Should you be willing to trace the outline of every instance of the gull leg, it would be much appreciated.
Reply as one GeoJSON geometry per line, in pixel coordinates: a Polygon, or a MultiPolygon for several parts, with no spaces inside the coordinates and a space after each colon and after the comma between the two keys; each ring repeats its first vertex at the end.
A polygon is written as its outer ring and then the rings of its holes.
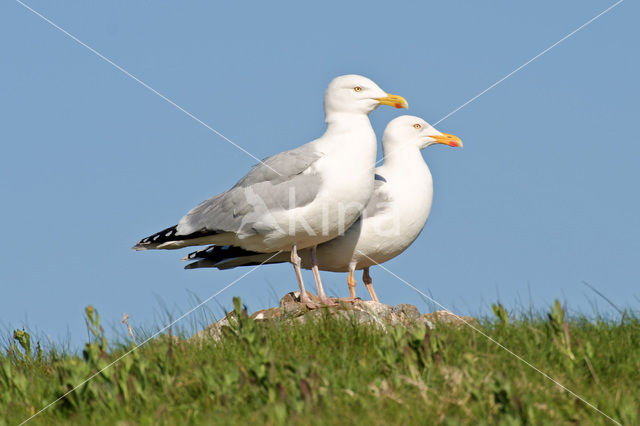
{"type": "Polygon", "coordinates": [[[348,287],[349,287],[350,297],[344,298],[339,298],[338,301],[343,302],[353,303],[360,299],[356,295],[355,287],[357,283],[354,276],[356,266],[356,262],[351,262],[349,265],[349,271],[347,279],[348,287]]]}
{"type": "Polygon", "coordinates": [[[307,304],[313,304],[310,298],[307,294],[305,289],[301,271],[301,259],[297,253],[297,244],[294,243],[292,247],[291,254],[291,259],[298,282],[300,290],[300,302],[307,304]]]}
{"type": "Polygon", "coordinates": [[[349,264],[349,271],[347,281],[349,289],[350,297],[354,299],[355,299],[356,295],[356,291],[355,290],[357,282],[356,281],[354,275],[356,264],[352,262],[352,263],[349,264]]]}
{"type": "Polygon", "coordinates": [[[363,271],[363,282],[364,282],[369,293],[373,301],[378,302],[379,302],[379,300],[374,290],[372,283],[372,279],[370,275],[369,274],[369,267],[365,267],[363,271]]]}
{"type": "Polygon", "coordinates": [[[310,258],[312,269],[313,274],[315,281],[318,295],[323,303],[328,305],[335,304],[327,298],[322,285],[321,277],[319,271],[317,258],[316,254],[317,246],[312,246],[310,253],[310,258]]]}

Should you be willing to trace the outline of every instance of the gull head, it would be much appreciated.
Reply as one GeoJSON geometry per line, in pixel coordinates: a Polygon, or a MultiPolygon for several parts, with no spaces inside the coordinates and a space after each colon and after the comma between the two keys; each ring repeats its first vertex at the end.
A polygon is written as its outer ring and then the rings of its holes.
{"type": "Polygon", "coordinates": [[[326,90],[324,99],[325,111],[327,114],[334,113],[357,113],[368,114],[380,105],[386,105],[393,106],[397,108],[408,108],[408,103],[403,97],[389,94],[382,90],[378,85],[368,78],[358,75],[342,75],[333,79],[326,90]]]}
{"type": "Polygon", "coordinates": [[[396,118],[389,122],[383,134],[383,144],[388,147],[395,146],[399,147],[410,146],[422,149],[435,144],[444,144],[453,147],[463,147],[462,141],[456,136],[440,132],[431,125],[421,118],[413,116],[405,115],[396,118]]]}

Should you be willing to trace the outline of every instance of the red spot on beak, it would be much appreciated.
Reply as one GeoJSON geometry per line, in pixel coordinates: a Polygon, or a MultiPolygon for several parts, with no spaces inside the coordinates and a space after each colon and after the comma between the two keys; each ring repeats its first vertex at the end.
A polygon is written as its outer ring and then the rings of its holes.
{"type": "Polygon", "coordinates": [[[394,106],[398,109],[402,108],[402,104],[398,103],[395,103],[394,106]]]}

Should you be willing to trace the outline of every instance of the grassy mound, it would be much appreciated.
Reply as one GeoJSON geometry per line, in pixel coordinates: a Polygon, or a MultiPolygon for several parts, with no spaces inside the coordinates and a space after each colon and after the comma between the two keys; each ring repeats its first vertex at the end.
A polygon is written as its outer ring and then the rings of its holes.
{"type": "MultiPolygon", "coordinates": [[[[246,316],[237,300],[235,314],[221,341],[189,341],[164,335],[121,357],[136,346],[133,342],[108,345],[95,310],[87,307],[87,322],[93,337],[80,356],[32,348],[29,334],[19,330],[14,333],[15,342],[0,355],[0,424],[19,424],[59,397],[63,397],[29,422],[35,424],[286,424],[556,424],[611,424],[610,420],[468,326],[437,324],[435,328],[394,326],[383,330],[346,319],[325,317],[311,323],[260,323],[246,316]],[[64,397],[67,392],[97,371],[97,375],[64,397]]],[[[496,319],[482,319],[476,327],[610,416],[623,424],[640,424],[640,320],[637,315],[624,314],[620,320],[566,318],[558,302],[548,314],[514,318],[495,305],[496,319]]]]}

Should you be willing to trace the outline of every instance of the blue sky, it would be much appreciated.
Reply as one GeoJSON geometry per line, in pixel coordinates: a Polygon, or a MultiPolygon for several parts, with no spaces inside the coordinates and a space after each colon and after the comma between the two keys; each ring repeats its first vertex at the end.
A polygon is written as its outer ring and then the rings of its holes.
{"type": "MultiPolygon", "coordinates": [[[[181,252],[134,252],[129,249],[138,239],[174,223],[195,204],[232,186],[256,161],[13,1],[0,3],[0,101],[2,153],[0,157],[0,221],[4,224],[0,252],[0,328],[28,326],[55,341],[70,335],[73,345],[85,338],[82,311],[87,304],[95,305],[106,324],[115,327],[125,311],[135,326],[161,321],[163,303],[176,317],[247,271],[182,270],[181,252]]],[[[435,196],[431,217],[420,238],[402,255],[385,266],[457,313],[479,314],[498,299],[509,308],[525,305],[545,306],[557,298],[567,301],[571,309],[590,313],[595,295],[581,283],[587,281],[621,307],[637,308],[640,303],[638,260],[640,254],[639,143],[637,132],[640,61],[637,54],[639,5],[628,0],[438,125],[438,129],[462,137],[464,150],[431,147],[424,154],[434,176],[435,196]]],[[[409,113],[435,122],[612,4],[607,1],[557,2],[341,2],[222,5],[207,2],[37,2],[29,5],[259,158],[301,145],[323,132],[322,92],[335,75],[357,73],[370,77],[388,92],[404,95],[411,105],[409,113]]],[[[219,315],[237,294],[254,310],[271,305],[297,285],[290,265],[272,265],[253,272],[207,305],[219,315]]],[[[414,303],[424,312],[433,307],[389,273],[375,267],[372,273],[379,298],[388,304],[414,303]]],[[[324,273],[328,293],[348,295],[345,274],[324,273]]],[[[381,108],[370,115],[377,135],[399,111],[381,108]]],[[[609,311],[604,300],[598,299],[599,309],[609,311]]]]}

